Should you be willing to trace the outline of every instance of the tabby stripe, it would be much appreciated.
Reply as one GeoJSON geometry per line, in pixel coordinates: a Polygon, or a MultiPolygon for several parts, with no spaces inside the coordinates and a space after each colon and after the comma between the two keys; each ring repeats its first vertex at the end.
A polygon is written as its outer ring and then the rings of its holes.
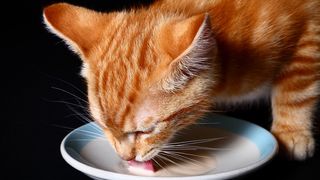
{"type": "Polygon", "coordinates": [[[116,35],[116,36],[112,42],[110,48],[109,52],[110,51],[114,55],[115,50],[118,48],[119,44],[121,45],[123,45],[119,43],[122,42],[124,38],[123,38],[127,32],[127,28],[122,28],[127,26],[129,26],[127,25],[131,22],[127,22],[130,20],[128,19],[124,19],[120,26],[121,28],[120,27],[116,35]]]}
{"type": "Polygon", "coordinates": [[[303,127],[297,125],[299,124],[294,124],[290,123],[286,124],[285,123],[281,123],[277,121],[279,123],[277,123],[272,126],[274,126],[278,127],[274,130],[272,131],[275,131],[278,135],[282,133],[287,133],[301,131],[305,131],[307,130],[303,127]]]}
{"type": "Polygon", "coordinates": [[[148,138],[146,138],[144,142],[148,144],[153,144],[158,141],[161,140],[165,139],[167,138],[169,134],[169,130],[171,129],[167,128],[163,130],[158,134],[156,136],[152,136],[148,138]]]}
{"type": "Polygon", "coordinates": [[[128,96],[128,99],[131,104],[133,104],[137,98],[137,93],[140,89],[140,75],[137,73],[136,73],[133,80],[133,88],[131,88],[131,91],[128,96]]]}
{"type": "Polygon", "coordinates": [[[127,68],[124,62],[120,60],[121,61],[120,63],[120,67],[118,67],[122,69],[120,70],[123,74],[122,73],[123,79],[121,80],[121,84],[118,90],[118,96],[121,100],[124,97],[126,89],[126,86],[125,86],[127,82],[126,83],[127,79],[127,68]]]}
{"type": "Polygon", "coordinates": [[[105,102],[107,90],[106,87],[107,84],[109,79],[109,71],[107,71],[108,69],[109,63],[103,63],[105,64],[104,67],[100,68],[103,70],[99,71],[103,74],[99,76],[101,77],[100,79],[100,83],[99,81],[100,88],[99,90],[101,94],[100,103],[102,103],[102,105],[101,105],[103,108],[103,112],[106,112],[107,108],[106,106],[107,104],[106,100],[105,102]]]}
{"type": "Polygon", "coordinates": [[[297,56],[295,57],[294,57],[292,61],[293,61],[295,65],[297,63],[302,64],[308,64],[315,63],[317,62],[315,58],[314,57],[304,56],[297,56]]]}
{"type": "Polygon", "coordinates": [[[314,102],[320,97],[316,96],[312,96],[301,100],[292,101],[282,102],[277,105],[283,106],[287,106],[291,108],[300,108],[309,106],[314,104],[314,102]]]}
{"type": "Polygon", "coordinates": [[[309,41],[304,41],[300,43],[297,45],[297,49],[300,49],[310,47],[315,47],[319,46],[319,42],[312,40],[307,40],[309,41]]]}
{"type": "Polygon", "coordinates": [[[138,58],[139,69],[140,67],[143,71],[145,69],[147,64],[146,61],[146,50],[150,39],[151,33],[151,31],[149,31],[143,40],[142,43],[140,50],[140,54],[138,58]]]}
{"type": "MultiPolygon", "coordinates": [[[[280,84],[289,79],[292,79],[293,77],[310,76],[308,77],[313,76],[316,74],[316,73],[314,69],[311,68],[313,67],[305,67],[303,68],[296,68],[288,71],[281,74],[277,77],[275,82],[278,84],[280,84]]],[[[288,83],[290,83],[289,81],[288,83]]]]}
{"type": "Polygon", "coordinates": [[[99,108],[103,111],[101,112],[105,112],[104,109],[102,99],[103,96],[101,96],[100,86],[98,85],[100,85],[99,81],[100,79],[101,71],[97,71],[95,75],[97,76],[95,76],[96,82],[94,87],[95,87],[94,93],[95,91],[96,93],[96,94],[98,101],[99,108]]]}
{"type": "Polygon", "coordinates": [[[288,84],[285,84],[282,89],[284,90],[282,91],[285,91],[289,93],[290,92],[301,91],[306,89],[312,85],[313,85],[316,80],[317,80],[317,77],[315,76],[311,76],[313,77],[306,78],[302,78],[296,81],[292,82],[293,81],[288,82],[288,84]]]}
{"type": "Polygon", "coordinates": [[[126,118],[129,114],[131,111],[131,106],[129,105],[127,105],[125,109],[122,113],[121,116],[120,115],[118,122],[119,120],[118,124],[121,129],[124,127],[126,118]]]}
{"type": "Polygon", "coordinates": [[[113,95],[116,94],[117,90],[117,89],[113,87],[115,87],[115,83],[116,79],[115,79],[117,75],[113,72],[115,71],[110,71],[111,73],[110,78],[109,76],[110,80],[110,81],[108,89],[108,96],[107,94],[108,98],[107,99],[111,101],[107,103],[111,104],[110,105],[109,107],[113,107],[112,109],[114,110],[111,114],[112,117],[115,117],[117,113],[117,109],[120,107],[120,103],[117,102],[117,97],[113,95]]]}
{"type": "MultiPolygon", "coordinates": [[[[140,86],[140,77],[139,73],[136,73],[133,80],[133,88],[131,88],[131,91],[129,95],[129,102],[130,100],[131,104],[133,104],[137,98],[137,91],[139,91],[141,87],[140,86]]],[[[119,127],[123,127],[124,126],[126,117],[128,116],[131,111],[131,106],[129,103],[126,107],[125,111],[124,111],[119,120],[119,127]]]]}
{"type": "Polygon", "coordinates": [[[132,91],[129,96],[128,99],[131,104],[133,104],[136,99],[137,94],[136,91],[132,91]]]}
{"type": "Polygon", "coordinates": [[[157,58],[156,53],[154,49],[150,49],[151,53],[151,58],[153,63],[155,64],[159,63],[157,61],[157,58]]]}
{"type": "Polygon", "coordinates": [[[319,50],[320,50],[318,46],[307,46],[303,48],[298,50],[297,52],[297,56],[308,56],[312,57],[316,59],[320,58],[320,54],[319,50]]]}
{"type": "Polygon", "coordinates": [[[127,49],[126,58],[130,61],[128,62],[132,63],[132,56],[133,50],[135,46],[135,44],[134,44],[137,40],[138,39],[140,38],[139,34],[142,32],[138,31],[140,30],[138,29],[142,27],[139,27],[139,24],[135,24],[135,25],[136,26],[131,28],[137,30],[133,33],[135,34],[130,35],[134,38],[131,38],[129,42],[127,42],[128,45],[126,46],[128,47],[127,49]]]}
{"type": "Polygon", "coordinates": [[[286,111],[278,111],[278,114],[283,118],[287,118],[291,115],[286,111]]]}
{"type": "Polygon", "coordinates": [[[169,116],[163,119],[161,122],[171,121],[172,120],[178,115],[182,113],[186,112],[190,109],[192,108],[184,108],[180,110],[178,110],[178,111],[173,113],[169,116]]]}
{"type": "MultiPolygon", "coordinates": [[[[107,92],[108,94],[112,94],[114,93],[110,91],[114,91],[111,88],[107,89],[108,80],[108,78],[110,83],[114,82],[114,75],[110,66],[109,62],[106,61],[112,61],[112,59],[108,59],[108,57],[106,57],[109,53],[113,51],[110,49],[114,47],[116,42],[114,39],[117,39],[120,33],[119,32],[119,31],[121,28],[126,22],[125,20],[122,20],[120,24],[115,28],[111,35],[110,40],[107,44],[105,53],[104,54],[102,57],[102,61],[105,62],[103,67],[100,67],[102,70],[103,68],[102,73],[99,84],[100,86],[100,101],[101,105],[100,105],[103,109],[105,113],[108,108],[102,105],[106,105],[109,103],[111,104],[114,103],[115,99],[113,98],[111,102],[106,102],[104,101],[107,99],[111,99],[106,97],[108,97],[107,92]],[[109,74],[112,73],[111,75],[109,74]]],[[[113,113],[112,113],[113,115],[115,114],[113,113]]]]}
{"type": "Polygon", "coordinates": [[[100,91],[102,91],[103,95],[105,95],[107,91],[106,87],[108,82],[110,70],[109,72],[109,65],[110,65],[107,61],[104,66],[105,67],[101,67],[101,70],[102,74],[100,80],[100,91]]]}
{"type": "MultiPolygon", "coordinates": [[[[126,21],[121,21],[121,23],[117,25],[114,29],[114,31],[112,31],[111,36],[107,37],[109,38],[106,38],[110,40],[106,43],[106,47],[104,48],[105,50],[104,54],[100,57],[103,57],[100,59],[105,60],[106,60],[107,57],[106,57],[109,53],[108,54],[109,50],[109,49],[114,42],[114,40],[116,36],[117,35],[119,30],[125,22],[126,21]]],[[[114,21],[116,21],[115,19],[114,21]]]]}
{"type": "Polygon", "coordinates": [[[132,90],[136,89],[134,90],[139,91],[141,89],[140,78],[141,78],[139,73],[136,73],[134,77],[133,82],[134,89],[132,89],[132,90]]]}

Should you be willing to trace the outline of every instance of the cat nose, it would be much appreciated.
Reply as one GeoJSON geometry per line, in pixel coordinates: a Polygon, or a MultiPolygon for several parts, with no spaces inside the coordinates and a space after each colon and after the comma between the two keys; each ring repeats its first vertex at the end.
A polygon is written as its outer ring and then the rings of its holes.
{"type": "Polygon", "coordinates": [[[130,161],[135,159],[135,155],[121,155],[121,157],[123,160],[130,161]]]}

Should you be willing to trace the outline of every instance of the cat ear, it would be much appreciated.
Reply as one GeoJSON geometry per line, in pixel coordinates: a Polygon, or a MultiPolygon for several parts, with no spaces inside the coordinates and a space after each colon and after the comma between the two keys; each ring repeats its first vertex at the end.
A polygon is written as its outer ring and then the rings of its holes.
{"type": "Polygon", "coordinates": [[[90,52],[91,48],[98,42],[102,32],[104,24],[103,14],[84,8],[72,5],[65,3],[59,3],[46,7],[43,12],[44,22],[50,31],[58,36],[64,40],[69,45],[71,49],[77,53],[82,57],[86,57],[90,52]]]}
{"type": "Polygon", "coordinates": [[[216,43],[212,29],[209,14],[203,15],[197,15],[182,21],[169,25],[164,31],[167,35],[166,40],[162,42],[162,46],[166,53],[174,60],[170,62],[167,75],[162,82],[162,88],[166,91],[173,91],[179,89],[195,76],[203,71],[211,68],[213,59],[216,53],[216,43]]]}

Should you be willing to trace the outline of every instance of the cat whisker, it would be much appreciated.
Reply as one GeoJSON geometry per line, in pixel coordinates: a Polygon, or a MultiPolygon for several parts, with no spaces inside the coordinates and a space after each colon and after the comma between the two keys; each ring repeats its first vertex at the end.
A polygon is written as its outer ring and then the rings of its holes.
{"type": "Polygon", "coordinates": [[[82,95],[87,96],[87,94],[83,91],[81,90],[71,83],[64,80],[60,78],[52,76],[47,74],[50,78],[55,79],[68,85],[76,90],[82,94],[82,95]]]}
{"type": "MultiPolygon", "coordinates": [[[[62,103],[66,105],[72,111],[79,117],[81,121],[86,123],[90,123],[93,121],[87,116],[90,116],[90,113],[85,109],[89,109],[85,106],[81,105],[80,101],[84,102],[84,103],[88,104],[88,102],[87,101],[72,93],[67,91],[60,88],[54,87],[51,88],[61,91],[70,95],[73,97],[75,97],[78,104],[73,103],[65,101],[60,100],[54,101],[49,101],[52,102],[62,103]],[[80,113],[70,106],[73,106],[79,108],[80,108],[85,111],[85,114],[81,113],[80,113]]],[[[76,89],[77,89],[77,88],[70,84],[68,84],[76,89]]],[[[80,90],[78,88],[78,91],[82,91],[80,90]]],[[[98,130],[101,128],[97,129],[98,130]]],[[[63,81],[62,79],[61,81],[63,81]]],[[[66,81],[65,83],[67,83],[66,81]]],[[[96,128],[95,126],[94,128],[96,128]]]]}
{"type": "Polygon", "coordinates": [[[79,120],[85,123],[89,123],[94,122],[92,120],[87,117],[83,114],[80,113],[73,108],[69,106],[67,106],[70,110],[74,112],[75,114],[76,115],[80,118],[82,118],[79,120]]]}
{"type": "MultiPolygon", "coordinates": [[[[85,112],[87,116],[90,116],[90,113],[88,109],[87,102],[84,106],[82,102],[81,104],[80,101],[76,99],[74,99],[78,102],[76,103],[78,104],[70,102],[63,100],[53,100],[43,99],[46,101],[56,103],[61,103],[67,105],[68,105],[79,108],[85,112]]],[[[91,108],[98,109],[94,107],[93,107],[91,108]]]]}
{"type": "Polygon", "coordinates": [[[195,125],[214,125],[221,124],[219,122],[207,123],[203,123],[199,122],[201,123],[195,123],[195,125]]]}
{"type": "MultiPolygon", "coordinates": [[[[85,136],[99,139],[104,140],[105,140],[103,134],[91,131],[84,130],[79,129],[73,133],[81,134],[85,136]]],[[[75,128],[65,127],[67,126],[55,125],[56,124],[52,125],[52,126],[65,129],[72,130],[75,128]]],[[[90,140],[92,140],[91,138],[90,140]]]]}
{"type": "MultiPolygon", "coordinates": [[[[101,135],[99,136],[103,137],[103,135],[104,134],[95,132],[84,130],[76,130],[79,131],[84,132],[92,134],[101,135]]],[[[55,125],[55,124],[51,126],[54,126],[60,128],[71,130],[75,129],[74,128],[66,127],[67,126],[55,125]]],[[[101,130],[98,132],[103,132],[101,130]]]]}
{"type": "Polygon", "coordinates": [[[85,116],[80,113],[73,108],[67,105],[68,108],[75,113],[78,114],[78,117],[82,118],[80,119],[81,121],[86,123],[90,123],[90,127],[91,126],[97,130],[100,131],[101,129],[102,128],[97,125],[93,125],[92,122],[91,124],[92,120],[85,116]]]}
{"type": "Polygon", "coordinates": [[[160,157],[169,162],[178,166],[183,167],[183,166],[177,163],[172,160],[171,160],[168,158],[162,155],[159,154],[163,152],[159,152],[158,155],[160,157]]]}
{"type": "Polygon", "coordinates": [[[159,157],[159,160],[164,164],[166,165],[164,166],[168,166],[168,164],[163,160],[162,159],[160,156],[157,155],[159,154],[155,155],[159,157]]]}
{"type": "Polygon", "coordinates": [[[89,138],[87,139],[83,138],[85,139],[72,139],[68,141],[108,141],[106,139],[102,139],[98,138],[90,139],[89,138]]]}
{"type": "MultiPolygon", "coordinates": [[[[167,153],[169,156],[169,154],[175,157],[176,156],[178,156],[182,158],[183,159],[188,159],[190,161],[195,162],[191,164],[197,163],[201,164],[201,161],[194,159],[185,155],[182,155],[178,153],[174,152],[164,152],[167,153]]],[[[196,164],[194,165],[201,166],[197,164],[196,164]]]]}
{"type": "Polygon", "coordinates": [[[200,139],[194,140],[182,141],[170,143],[167,143],[167,145],[175,146],[176,145],[181,145],[193,143],[196,143],[209,142],[222,139],[225,137],[220,137],[222,138],[216,138],[200,139]]]}
{"type": "Polygon", "coordinates": [[[104,138],[105,137],[100,134],[90,132],[86,131],[77,131],[73,133],[75,134],[79,134],[90,137],[100,138],[104,138]]]}
{"type": "Polygon", "coordinates": [[[70,130],[74,130],[76,128],[64,126],[56,124],[51,124],[51,126],[64,129],[70,130]]]}
{"type": "MultiPolygon", "coordinates": [[[[66,118],[73,117],[78,117],[79,115],[83,116],[87,116],[89,114],[83,113],[77,113],[79,114],[75,113],[71,113],[73,114],[68,114],[70,115],[65,116],[66,118]]],[[[87,123],[87,122],[86,121],[86,123],[87,123]]]]}
{"type": "Polygon", "coordinates": [[[197,146],[187,146],[183,147],[173,147],[163,148],[163,150],[218,150],[216,151],[225,150],[232,150],[229,148],[213,148],[209,147],[197,146]]]}
{"type": "Polygon", "coordinates": [[[185,151],[192,151],[190,150],[194,151],[192,150],[198,150],[198,148],[178,148],[180,149],[176,148],[163,148],[163,150],[168,151],[174,151],[178,150],[182,151],[180,150],[185,151]]]}
{"type": "Polygon", "coordinates": [[[208,112],[215,113],[225,113],[228,111],[224,110],[219,109],[221,110],[216,109],[212,109],[207,111],[210,111],[208,112]]]}
{"type": "Polygon", "coordinates": [[[82,105],[73,103],[71,102],[60,100],[51,100],[53,101],[49,101],[55,103],[60,103],[70,105],[76,107],[83,108],[84,110],[88,108],[87,107],[82,105]]]}
{"type": "Polygon", "coordinates": [[[70,102],[63,100],[52,100],[44,99],[45,101],[53,103],[59,103],[72,106],[83,109],[86,113],[90,113],[86,110],[89,108],[87,106],[83,105],[77,100],[78,104],[70,102]]]}
{"type": "Polygon", "coordinates": [[[215,141],[223,139],[225,139],[225,137],[221,137],[217,138],[212,138],[202,139],[192,140],[184,141],[169,143],[168,143],[163,147],[170,146],[170,147],[181,146],[195,144],[197,144],[209,142],[215,141]]]}
{"type": "Polygon", "coordinates": [[[78,130],[74,133],[84,132],[82,133],[87,133],[93,135],[97,135],[97,137],[104,137],[103,134],[93,132],[89,131],[82,130],[78,130]]]}
{"type": "MultiPolygon", "coordinates": [[[[75,113],[71,114],[70,114],[65,117],[77,116],[75,117],[80,117],[80,119],[79,120],[85,123],[90,123],[94,121],[90,119],[90,115],[88,111],[87,113],[86,111],[83,113],[80,112],[68,105],[66,105],[68,108],[69,109],[73,112],[75,113]]],[[[97,124],[96,126],[100,128],[97,124]]]]}
{"type": "MultiPolygon", "coordinates": [[[[76,100],[77,100],[78,104],[61,100],[50,100],[50,102],[62,103],[66,105],[69,109],[75,113],[71,115],[75,115],[80,118],[79,120],[85,123],[90,123],[93,121],[89,118],[90,114],[87,109],[89,109],[85,106],[81,105],[81,104],[77,99],[79,99],[86,103],[87,105],[87,101],[86,101],[75,95],[62,89],[54,87],[51,88],[53,88],[62,91],[71,95],[77,98],[76,100]],[[84,113],[86,114],[78,112],[75,108],[71,107],[73,106],[79,108],[80,108],[86,112],[84,113]]],[[[94,126],[91,124],[89,125],[98,130],[102,130],[101,129],[98,125],[94,126]]]]}
{"type": "Polygon", "coordinates": [[[78,100],[79,100],[87,104],[88,104],[88,101],[87,101],[72,93],[63,89],[56,87],[52,86],[54,87],[51,87],[51,88],[65,93],[70,95],[78,100]]]}
{"type": "Polygon", "coordinates": [[[177,131],[173,134],[178,135],[186,135],[188,133],[182,130],[179,131],[177,131]]]}
{"type": "Polygon", "coordinates": [[[172,153],[183,154],[184,155],[197,157],[204,158],[211,158],[208,156],[197,155],[195,154],[182,152],[174,151],[164,151],[162,152],[168,153],[172,153]]]}
{"type": "Polygon", "coordinates": [[[165,170],[168,175],[168,170],[163,166],[156,160],[154,159],[156,158],[152,158],[153,161],[160,167],[165,170]]]}
{"type": "Polygon", "coordinates": [[[180,155],[176,154],[171,154],[162,152],[165,154],[170,157],[171,157],[180,161],[182,161],[186,163],[190,163],[196,166],[201,167],[199,164],[193,163],[195,162],[199,163],[200,162],[193,159],[180,155]]]}
{"type": "MultiPolygon", "coordinates": [[[[90,113],[88,109],[88,106],[81,105],[81,104],[79,101],[78,104],[72,103],[67,101],[59,100],[57,101],[51,101],[53,102],[62,103],[68,105],[69,105],[80,108],[89,116],[90,116],[90,113]]],[[[93,108],[94,110],[98,110],[98,108],[92,107],[90,108],[93,108]]]]}
{"type": "Polygon", "coordinates": [[[99,134],[98,135],[96,134],[90,134],[87,132],[83,132],[78,131],[74,132],[76,134],[80,134],[88,137],[98,138],[102,138],[104,137],[99,134]]]}
{"type": "Polygon", "coordinates": [[[89,118],[90,114],[86,109],[88,108],[85,106],[83,106],[76,104],[65,101],[50,101],[52,102],[61,103],[67,105],[73,106],[78,108],[82,108],[80,109],[84,110],[84,113],[81,113],[79,112],[65,116],[66,117],[75,116],[73,115],[79,116],[80,114],[84,116],[88,116],[89,118]]]}

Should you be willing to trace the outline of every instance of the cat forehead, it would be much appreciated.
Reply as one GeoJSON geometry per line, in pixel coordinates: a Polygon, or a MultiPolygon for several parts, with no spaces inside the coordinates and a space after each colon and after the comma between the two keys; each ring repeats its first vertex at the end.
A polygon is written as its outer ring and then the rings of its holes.
{"type": "MultiPolygon", "coordinates": [[[[139,30],[140,28],[133,26],[127,27],[121,27],[114,32],[110,30],[110,32],[104,35],[101,41],[97,46],[93,58],[98,60],[96,64],[98,71],[101,70],[108,64],[108,70],[122,71],[134,71],[140,73],[144,73],[143,71],[154,67],[161,62],[162,57],[159,57],[158,49],[155,42],[152,28],[147,28],[143,30],[139,30]]],[[[134,72],[130,72],[129,75],[133,76],[134,72]]]]}
{"type": "Polygon", "coordinates": [[[106,54],[110,54],[109,58],[111,59],[115,56],[121,56],[128,59],[139,59],[139,52],[148,49],[152,44],[152,39],[154,32],[156,29],[151,21],[146,25],[143,21],[139,21],[135,20],[130,16],[118,15],[118,17],[111,21],[111,25],[109,24],[106,28],[105,26],[105,31],[102,35],[99,48],[106,54]]]}

